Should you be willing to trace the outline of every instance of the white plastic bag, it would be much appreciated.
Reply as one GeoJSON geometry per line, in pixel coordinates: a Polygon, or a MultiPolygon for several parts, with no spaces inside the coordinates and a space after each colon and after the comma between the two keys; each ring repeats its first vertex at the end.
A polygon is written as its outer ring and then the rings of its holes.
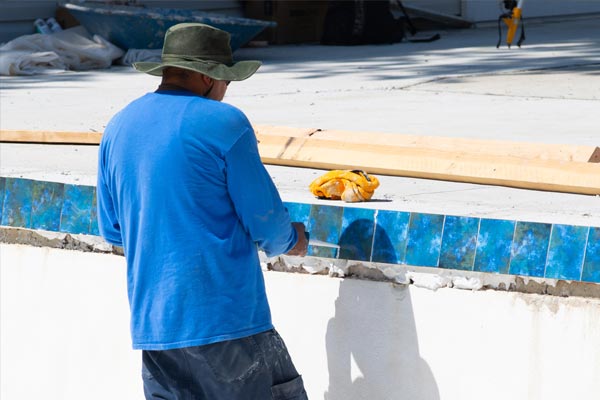
{"type": "Polygon", "coordinates": [[[64,69],[83,70],[106,68],[110,66],[114,60],[122,56],[124,52],[119,48],[98,35],[91,36],[81,25],[73,28],[50,34],[35,34],[18,37],[0,47],[0,75],[29,75],[37,73],[46,68],[56,69],[60,67],[60,61],[64,64],[64,69]],[[53,59],[50,53],[54,53],[59,60],[53,59]]]}
{"type": "Polygon", "coordinates": [[[28,75],[54,73],[64,71],[67,67],[57,54],[53,52],[41,52],[19,51],[12,50],[0,53],[0,75],[28,75]]]}
{"type": "Polygon", "coordinates": [[[162,50],[160,49],[129,49],[121,59],[121,64],[129,66],[136,62],[160,62],[162,50]]]}

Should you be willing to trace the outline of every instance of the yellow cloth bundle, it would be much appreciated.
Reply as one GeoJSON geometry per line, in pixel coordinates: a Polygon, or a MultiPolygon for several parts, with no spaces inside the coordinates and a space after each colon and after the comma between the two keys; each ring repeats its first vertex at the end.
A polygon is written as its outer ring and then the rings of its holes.
{"type": "Polygon", "coordinates": [[[346,202],[356,202],[365,201],[370,200],[375,190],[379,185],[379,180],[374,176],[369,176],[366,172],[358,170],[348,171],[350,170],[333,170],[326,173],[312,182],[309,187],[310,190],[316,197],[337,200],[342,200],[346,202]]]}

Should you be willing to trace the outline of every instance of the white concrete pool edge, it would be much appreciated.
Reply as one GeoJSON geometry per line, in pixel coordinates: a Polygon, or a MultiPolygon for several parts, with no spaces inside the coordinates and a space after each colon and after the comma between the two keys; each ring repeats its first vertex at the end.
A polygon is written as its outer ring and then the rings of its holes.
{"type": "MultiPolygon", "coordinates": [[[[435,291],[416,286],[314,275],[264,271],[275,325],[285,339],[305,382],[311,399],[420,399],[469,400],[482,399],[549,400],[570,398],[595,400],[600,387],[600,325],[600,299],[541,295],[488,290],[474,291],[445,287],[435,291]]],[[[139,352],[131,351],[128,328],[128,309],[125,285],[125,260],[122,256],[11,244],[0,244],[0,261],[1,397],[7,400],[29,398],[61,399],[142,398],[139,352]]]]}

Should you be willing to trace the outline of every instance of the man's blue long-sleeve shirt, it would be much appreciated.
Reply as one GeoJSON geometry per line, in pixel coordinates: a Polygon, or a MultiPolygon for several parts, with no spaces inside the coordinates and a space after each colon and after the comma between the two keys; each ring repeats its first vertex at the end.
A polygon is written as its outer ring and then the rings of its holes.
{"type": "Polygon", "coordinates": [[[199,345],[248,336],[273,328],[257,251],[257,245],[270,256],[285,253],[295,245],[298,237],[275,187],[260,159],[253,129],[243,113],[230,105],[200,97],[184,91],[160,91],[148,94],[133,102],[115,116],[107,126],[100,146],[97,191],[99,229],[103,237],[112,244],[124,247],[128,268],[128,292],[131,311],[131,328],[133,347],[137,349],[160,350],[199,345]]]}

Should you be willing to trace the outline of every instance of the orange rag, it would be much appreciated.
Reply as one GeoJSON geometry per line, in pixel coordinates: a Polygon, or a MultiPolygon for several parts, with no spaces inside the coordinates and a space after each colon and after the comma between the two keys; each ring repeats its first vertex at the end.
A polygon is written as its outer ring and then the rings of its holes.
{"type": "Polygon", "coordinates": [[[326,173],[312,182],[309,187],[310,190],[316,197],[337,200],[342,200],[346,202],[356,202],[365,201],[370,200],[375,190],[379,185],[379,180],[374,176],[369,176],[366,172],[358,170],[348,171],[350,170],[333,170],[326,173]]]}

